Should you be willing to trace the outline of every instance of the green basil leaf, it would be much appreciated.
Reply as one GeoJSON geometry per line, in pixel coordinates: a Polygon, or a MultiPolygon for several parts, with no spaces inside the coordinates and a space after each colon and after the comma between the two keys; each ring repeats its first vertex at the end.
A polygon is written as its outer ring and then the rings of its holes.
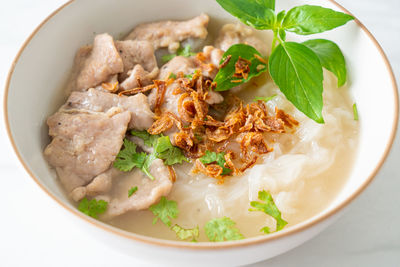
{"type": "Polygon", "coordinates": [[[354,17],[350,15],[332,10],[332,9],[325,8],[318,6],[306,5],[298,6],[288,11],[283,21],[282,26],[285,30],[293,32],[302,35],[306,35],[324,32],[335,28],[341,26],[354,19],[354,17]]]}
{"type": "Polygon", "coordinates": [[[319,123],[325,123],[322,116],[323,98],[322,100],[323,84],[323,73],[321,64],[316,54],[310,49],[303,44],[292,42],[286,42],[277,46],[270,56],[269,63],[269,70],[272,78],[289,101],[293,103],[296,108],[315,121],[319,123]]]}
{"type": "Polygon", "coordinates": [[[217,0],[218,3],[228,12],[239,19],[245,24],[261,30],[264,29],[273,29],[275,22],[275,15],[273,11],[275,8],[275,0],[217,0]]]}
{"type": "Polygon", "coordinates": [[[249,81],[252,78],[258,76],[263,72],[267,71],[267,67],[266,60],[263,62],[258,59],[263,57],[254,47],[244,44],[235,44],[228,49],[224,54],[221,60],[220,64],[222,64],[230,55],[231,57],[227,65],[219,70],[214,80],[217,84],[215,91],[225,91],[244,83],[249,81]],[[247,79],[234,77],[235,69],[235,63],[239,60],[239,56],[242,58],[251,62],[250,67],[249,65],[250,70],[247,79]],[[259,58],[255,57],[255,53],[259,58]]]}
{"type": "Polygon", "coordinates": [[[338,45],[333,42],[329,40],[321,39],[316,39],[310,40],[302,43],[309,48],[314,51],[320,60],[322,66],[333,73],[337,77],[338,81],[338,88],[344,85],[346,81],[347,76],[347,72],[346,68],[345,59],[338,45]]]}

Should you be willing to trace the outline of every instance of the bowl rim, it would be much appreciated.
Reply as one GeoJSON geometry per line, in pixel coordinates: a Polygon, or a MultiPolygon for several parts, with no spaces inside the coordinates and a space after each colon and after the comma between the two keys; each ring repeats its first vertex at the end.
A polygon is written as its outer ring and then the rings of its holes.
{"type": "Polygon", "coordinates": [[[14,151],[25,170],[42,190],[47,193],[50,197],[67,210],[78,217],[100,229],[123,238],[159,246],[192,249],[222,249],[242,247],[258,244],[293,235],[297,233],[308,229],[322,222],[336,214],[351,203],[357,196],[361,194],[372,181],[383,165],[388,156],[395,139],[398,125],[399,115],[399,99],[398,88],[392,68],[386,55],[379,43],[367,28],[350,12],[334,0],[327,0],[343,12],[351,15],[355,18],[354,21],[373,43],[377,49],[383,60],[390,77],[392,85],[394,100],[394,120],[392,124],[391,134],[384,151],[377,165],[367,178],[352,195],[348,196],[345,200],[328,212],[307,220],[302,223],[293,226],[285,230],[268,235],[258,237],[248,238],[238,241],[216,242],[198,242],[200,243],[173,241],[155,238],[133,233],[120,229],[89,217],[64,203],[45,187],[33,173],[23,159],[18,149],[11,133],[10,124],[8,118],[8,94],[11,80],[17,63],[25,49],[33,38],[45,24],[63,9],[77,0],[69,0],[55,10],[42,21],[27,38],[22,45],[14,59],[9,70],[5,84],[3,110],[5,124],[7,133],[14,151]]]}

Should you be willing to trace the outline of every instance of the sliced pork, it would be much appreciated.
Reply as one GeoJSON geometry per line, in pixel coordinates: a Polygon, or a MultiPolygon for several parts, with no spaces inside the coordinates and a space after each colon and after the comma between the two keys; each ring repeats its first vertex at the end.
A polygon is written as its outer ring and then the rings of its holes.
{"type": "Polygon", "coordinates": [[[163,21],[152,23],[142,24],[136,27],[124,40],[141,40],[148,41],[153,44],[154,49],[165,47],[169,48],[170,52],[175,52],[179,47],[180,42],[189,38],[198,38],[205,39],[208,33],[207,29],[209,18],[207,14],[202,14],[188,21],[163,21]]]}
{"type": "Polygon", "coordinates": [[[64,110],[74,110],[81,111],[81,110],[97,112],[107,112],[114,108],[118,108],[124,111],[129,111],[131,116],[128,128],[130,129],[145,130],[151,126],[154,120],[154,113],[151,111],[147,97],[143,94],[140,93],[133,96],[119,96],[116,94],[107,93],[92,88],[85,92],[72,92],[66,103],[62,108],[64,110]]]}
{"type": "Polygon", "coordinates": [[[113,188],[110,193],[104,195],[98,196],[98,199],[102,199],[108,201],[108,207],[106,213],[101,216],[102,219],[110,219],[114,217],[130,211],[147,209],[153,204],[157,203],[162,196],[167,196],[171,190],[173,183],[171,180],[169,171],[167,166],[164,165],[163,161],[159,159],[155,159],[151,164],[150,168],[150,172],[155,178],[155,180],[151,180],[145,175],[140,170],[136,169],[129,173],[124,174],[113,180],[113,188]],[[131,187],[138,186],[138,190],[130,197],[128,196],[128,192],[131,187]]]}
{"type": "Polygon", "coordinates": [[[70,113],[58,112],[47,119],[47,123],[49,127],[49,134],[52,138],[51,142],[45,149],[44,154],[51,165],[55,167],[61,182],[69,193],[76,188],[88,184],[95,177],[109,169],[110,165],[115,159],[122,145],[126,130],[131,117],[130,112],[124,112],[109,116],[104,113],[89,114],[87,113],[70,113]]]}
{"type": "Polygon", "coordinates": [[[91,48],[87,46],[80,49],[75,59],[75,67],[76,77],[73,77],[75,83],[72,89],[82,91],[92,87],[94,87],[110,79],[114,75],[124,71],[123,62],[114,44],[113,38],[107,34],[100,34],[95,37],[93,47],[91,48]]]}

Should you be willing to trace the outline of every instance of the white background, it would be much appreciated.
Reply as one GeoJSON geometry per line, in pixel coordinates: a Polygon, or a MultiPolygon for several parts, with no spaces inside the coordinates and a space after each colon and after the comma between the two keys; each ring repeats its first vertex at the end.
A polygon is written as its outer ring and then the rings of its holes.
{"type": "MultiPolygon", "coordinates": [[[[5,132],[3,120],[1,123],[0,144],[0,266],[138,266],[130,256],[119,253],[106,245],[98,242],[75,225],[61,208],[41,190],[25,172],[14,155],[5,132]]],[[[351,206],[340,220],[317,237],[303,245],[285,254],[252,266],[380,266],[385,267],[400,266],[400,145],[398,137],[383,168],[369,187],[351,206]]],[[[0,0],[0,85],[4,85],[7,73],[11,63],[22,43],[40,22],[66,0],[0,0]]],[[[399,79],[400,63],[400,0],[338,0],[344,6],[360,19],[375,36],[383,47],[391,62],[395,74],[399,79]]],[[[1,106],[1,120],[3,119],[1,106]]]]}

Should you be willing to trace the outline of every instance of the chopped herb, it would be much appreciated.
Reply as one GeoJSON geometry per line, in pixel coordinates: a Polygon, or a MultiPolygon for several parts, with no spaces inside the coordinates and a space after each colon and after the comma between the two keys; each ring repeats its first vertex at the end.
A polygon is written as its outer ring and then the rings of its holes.
{"type": "Polygon", "coordinates": [[[193,74],[188,74],[184,75],[185,78],[192,79],[193,78],[193,74]]]}
{"type": "Polygon", "coordinates": [[[159,202],[159,203],[151,205],[149,209],[156,216],[153,221],[154,225],[157,221],[159,219],[166,225],[170,227],[171,225],[171,219],[173,218],[177,218],[179,211],[177,207],[177,203],[178,202],[170,200],[172,201],[166,199],[166,197],[162,196],[159,202]]]}
{"type": "Polygon", "coordinates": [[[213,242],[230,241],[235,240],[239,240],[244,238],[242,234],[240,232],[235,226],[236,223],[234,221],[227,217],[222,217],[224,218],[219,218],[213,219],[206,223],[205,228],[205,232],[209,240],[213,242]]]}
{"type": "Polygon", "coordinates": [[[208,164],[215,163],[224,169],[223,170],[221,174],[222,175],[227,175],[233,171],[225,166],[226,161],[224,157],[226,153],[222,152],[218,153],[209,151],[208,150],[204,153],[206,154],[200,158],[200,161],[204,164],[208,164]]]}
{"type": "MultiPolygon", "coordinates": [[[[258,192],[258,198],[263,201],[264,201],[264,203],[255,201],[253,201],[249,204],[255,209],[250,208],[249,211],[261,211],[271,216],[275,219],[277,223],[276,227],[276,231],[278,231],[282,229],[287,223],[286,221],[282,219],[281,214],[281,213],[275,204],[273,199],[270,193],[264,190],[258,192]]],[[[265,227],[260,230],[266,233],[270,232],[268,227],[265,227]]]]}
{"type": "Polygon", "coordinates": [[[192,52],[191,51],[191,47],[192,46],[188,45],[183,48],[181,46],[177,51],[177,53],[164,55],[162,58],[162,61],[165,63],[171,60],[175,57],[177,56],[181,56],[188,57],[196,55],[196,53],[192,52]]]}
{"type": "Polygon", "coordinates": [[[140,169],[152,180],[156,179],[150,174],[149,168],[151,163],[156,157],[149,155],[143,152],[139,153],[136,152],[136,145],[125,137],[124,142],[124,147],[118,154],[114,163],[114,167],[122,171],[126,172],[130,171],[135,167],[140,169]]]}
{"type": "Polygon", "coordinates": [[[162,136],[157,139],[154,145],[154,152],[157,158],[163,159],[165,164],[168,165],[173,165],[178,163],[182,163],[184,161],[189,162],[189,160],[183,154],[181,149],[171,144],[169,136],[162,136]]]}
{"type": "Polygon", "coordinates": [[[269,234],[270,232],[270,231],[269,227],[265,226],[266,227],[263,227],[260,231],[266,234],[269,234]]]}
{"type": "Polygon", "coordinates": [[[145,145],[151,147],[155,144],[156,140],[161,136],[159,135],[153,135],[149,134],[146,130],[140,131],[132,130],[130,131],[131,135],[136,136],[142,139],[143,139],[145,145]]]}
{"type": "Polygon", "coordinates": [[[353,110],[354,120],[357,121],[359,120],[358,111],[356,103],[354,103],[353,106],[353,110]]]}
{"type": "Polygon", "coordinates": [[[170,79],[176,79],[177,77],[177,75],[173,73],[170,73],[169,77],[167,78],[170,79]]]}
{"type": "Polygon", "coordinates": [[[131,197],[138,189],[138,187],[136,186],[131,188],[130,188],[128,192],[128,197],[131,197]]]}
{"type": "Polygon", "coordinates": [[[89,201],[85,196],[80,202],[78,208],[78,210],[84,213],[89,216],[97,219],[99,214],[100,214],[104,213],[107,209],[107,207],[108,203],[106,201],[93,199],[89,201]]]}
{"type": "Polygon", "coordinates": [[[255,96],[254,101],[258,101],[260,100],[266,102],[270,101],[271,100],[277,96],[277,94],[274,94],[274,95],[267,97],[256,97],[255,96]]]}
{"type": "Polygon", "coordinates": [[[197,242],[196,240],[199,236],[199,228],[197,225],[195,228],[191,229],[186,229],[176,224],[170,229],[173,230],[175,232],[177,237],[182,240],[186,240],[191,239],[192,242],[197,242]]]}

